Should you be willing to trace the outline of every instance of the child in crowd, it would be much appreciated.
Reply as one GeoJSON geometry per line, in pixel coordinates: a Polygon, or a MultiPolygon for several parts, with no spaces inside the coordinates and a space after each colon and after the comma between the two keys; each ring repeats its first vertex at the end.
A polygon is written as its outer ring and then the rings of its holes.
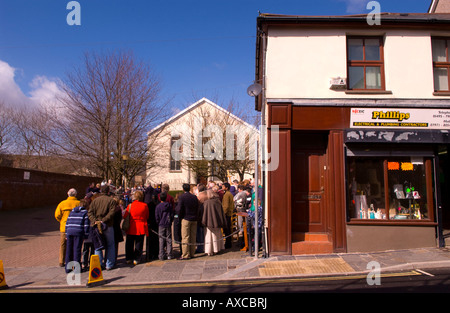
{"type": "Polygon", "coordinates": [[[160,195],[160,203],[156,206],[155,213],[156,221],[158,225],[159,243],[159,254],[158,256],[160,260],[164,260],[167,256],[167,259],[173,259],[172,250],[172,232],[171,228],[174,217],[174,212],[171,203],[166,202],[167,197],[167,193],[163,191],[160,195]]]}
{"type": "Polygon", "coordinates": [[[81,252],[82,246],[84,239],[88,238],[89,233],[90,229],[90,224],[86,208],[86,200],[82,199],[79,205],[72,210],[67,219],[65,230],[67,240],[66,257],[65,256],[66,263],[66,273],[70,272],[74,266],[69,262],[74,261],[78,262],[81,270],[81,252]]]}

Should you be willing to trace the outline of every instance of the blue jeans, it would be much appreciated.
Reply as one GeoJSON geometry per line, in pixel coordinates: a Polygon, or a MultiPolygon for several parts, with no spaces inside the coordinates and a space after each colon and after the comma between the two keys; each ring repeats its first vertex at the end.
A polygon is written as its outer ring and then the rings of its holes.
{"type": "MultiPolygon", "coordinates": [[[[112,227],[107,227],[103,232],[104,238],[105,236],[106,245],[105,254],[106,260],[105,264],[107,270],[115,266],[115,247],[114,232],[114,228],[112,227]]],[[[95,250],[95,254],[99,256],[100,264],[103,264],[103,251],[101,250],[95,250]]]]}

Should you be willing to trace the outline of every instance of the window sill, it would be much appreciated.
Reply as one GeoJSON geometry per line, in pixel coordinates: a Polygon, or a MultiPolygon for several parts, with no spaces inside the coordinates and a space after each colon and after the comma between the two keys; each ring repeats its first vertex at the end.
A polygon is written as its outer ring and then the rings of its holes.
{"type": "Polygon", "coordinates": [[[380,90],[346,90],[345,93],[348,94],[371,94],[380,95],[389,94],[393,94],[392,91],[380,90]]]}
{"type": "Polygon", "coordinates": [[[182,173],[182,170],[169,170],[169,173],[182,173]]]}
{"type": "Polygon", "coordinates": [[[346,224],[349,225],[366,225],[393,226],[437,226],[438,224],[429,220],[393,220],[371,219],[352,219],[346,224]]]}
{"type": "Polygon", "coordinates": [[[450,91],[440,91],[436,92],[433,92],[433,95],[436,96],[450,96],[450,91]]]}

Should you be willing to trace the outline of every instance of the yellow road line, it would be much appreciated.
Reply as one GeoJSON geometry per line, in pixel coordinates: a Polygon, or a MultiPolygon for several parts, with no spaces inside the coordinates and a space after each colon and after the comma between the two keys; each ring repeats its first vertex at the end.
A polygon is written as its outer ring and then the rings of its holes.
{"type": "MultiPolygon", "coordinates": [[[[334,276],[312,277],[279,278],[267,279],[258,279],[234,281],[212,282],[196,282],[176,283],[154,284],[111,286],[105,285],[98,287],[89,288],[85,287],[77,287],[35,288],[11,288],[6,290],[0,291],[0,293],[33,293],[52,292],[56,293],[63,292],[87,292],[104,291],[137,290],[152,289],[175,288],[218,286],[264,285],[265,284],[280,284],[304,282],[323,281],[353,280],[362,279],[366,279],[368,275],[350,275],[348,276],[334,276]]],[[[381,278],[393,277],[418,276],[423,276],[423,274],[414,270],[413,271],[394,273],[380,273],[381,278]]]]}

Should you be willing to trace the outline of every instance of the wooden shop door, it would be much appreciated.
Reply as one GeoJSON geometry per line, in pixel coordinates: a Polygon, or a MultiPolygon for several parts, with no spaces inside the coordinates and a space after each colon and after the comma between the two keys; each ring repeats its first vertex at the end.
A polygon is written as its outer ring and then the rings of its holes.
{"type": "Polygon", "coordinates": [[[306,141],[310,144],[295,147],[292,152],[292,194],[293,198],[292,205],[292,233],[322,233],[326,232],[326,203],[325,194],[327,162],[326,145],[326,140],[323,140],[323,136],[313,137],[306,141]]]}

